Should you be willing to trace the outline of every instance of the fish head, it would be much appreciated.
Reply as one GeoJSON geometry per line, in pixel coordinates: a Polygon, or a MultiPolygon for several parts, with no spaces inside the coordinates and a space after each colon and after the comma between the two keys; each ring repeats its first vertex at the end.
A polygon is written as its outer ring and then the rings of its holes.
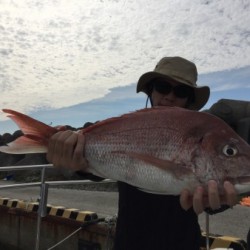
{"type": "Polygon", "coordinates": [[[250,145],[244,140],[229,126],[221,120],[216,119],[214,124],[212,124],[212,129],[210,125],[210,127],[199,139],[199,151],[201,158],[198,160],[200,164],[196,164],[197,168],[197,172],[199,176],[200,181],[204,183],[211,179],[216,180],[220,187],[223,191],[223,183],[227,180],[234,184],[236,188],[239,193],[248,192],[250,191],[250,145]]]}

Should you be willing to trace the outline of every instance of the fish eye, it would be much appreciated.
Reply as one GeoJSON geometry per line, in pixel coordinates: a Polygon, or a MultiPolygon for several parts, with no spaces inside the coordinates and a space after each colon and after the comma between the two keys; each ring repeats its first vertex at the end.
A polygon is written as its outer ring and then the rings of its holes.
{"type": "Polygon", "coordinates": [[[238,149],[234,146],[230,145],[225,145],[223,149],[223,153],[227,156],[234,156],[238,153],[238,149]]]}

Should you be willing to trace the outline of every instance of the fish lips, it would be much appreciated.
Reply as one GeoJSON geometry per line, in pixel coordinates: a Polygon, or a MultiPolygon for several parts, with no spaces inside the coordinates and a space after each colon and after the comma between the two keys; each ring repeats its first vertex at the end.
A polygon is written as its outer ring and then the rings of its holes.
{"type": "Polygon", "coordinates": [[[250,185],[250,174],[249,176],[243,175],[245,176],[241,176],[234,178],[226,178],[228,179],[225,179],[233,184],[239,184],[246,185],[250,185]]]}
{"type": "Polygon", "coordinates": [[[242,194],[248,194],[246,195],[250,194],[250,175],[248,176],[241,176],[234,178],[227,178],[227,180],[231,182],[234,186],[238,194],[244,195],[242,194]]]}
{"type": "Polygon", "coordinates": [[[238,183],[242,184],[246,184],[250,185],[250,175],[248,176],[243,176],[237,177],[238,183]]]}

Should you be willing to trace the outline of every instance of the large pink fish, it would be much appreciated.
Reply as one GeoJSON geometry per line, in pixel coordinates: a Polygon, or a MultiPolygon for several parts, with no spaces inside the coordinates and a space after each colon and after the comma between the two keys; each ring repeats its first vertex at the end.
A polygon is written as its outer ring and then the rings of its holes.
{"type": "MultiPolygon", "coordinates": [[[[145,109],[118,117],[105,120],[80,131],[86,136],[85,155],[89,163],[88,171],[96,175],[128,183],[148,192],[163,194],[179,194],[183,188],[188,188],[192,192],[199,185],[206,185],[207,181],[212,179],[217,181],[221,190],[225,180],[230,180],[235,186],[239,193],[250,192],[250,146],[241,138],[225,123],[221,119],[205,113],[170,107],[156,107],[158,108],[145,109]]],[[[48,139],[59,130],[15,111],[4,108],[3,112],[7,113],[10,118],[14,120],[23,132],[23,136],[5,146],[0,147],[0,151],[14,154],[46,152],[48,139]]]]}

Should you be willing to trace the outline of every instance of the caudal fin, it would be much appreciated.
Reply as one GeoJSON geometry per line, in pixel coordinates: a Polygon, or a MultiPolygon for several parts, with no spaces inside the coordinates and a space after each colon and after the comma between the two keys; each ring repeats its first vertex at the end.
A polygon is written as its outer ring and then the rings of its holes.
{"type": "Polygon", "coordinates": [[[48,139],[59,130],[43,123],[28,116],[13,110],[7,109],[2,109],[3,112],[8,114],[7,116],[13,120],[18,126],[24,135],[16,139],[15,141],[11,142],[5,146],[0,146],[0,152],[12,154],[17,154],[38,153],[43,153],[47,151],[47,147],[48,139]]]}

